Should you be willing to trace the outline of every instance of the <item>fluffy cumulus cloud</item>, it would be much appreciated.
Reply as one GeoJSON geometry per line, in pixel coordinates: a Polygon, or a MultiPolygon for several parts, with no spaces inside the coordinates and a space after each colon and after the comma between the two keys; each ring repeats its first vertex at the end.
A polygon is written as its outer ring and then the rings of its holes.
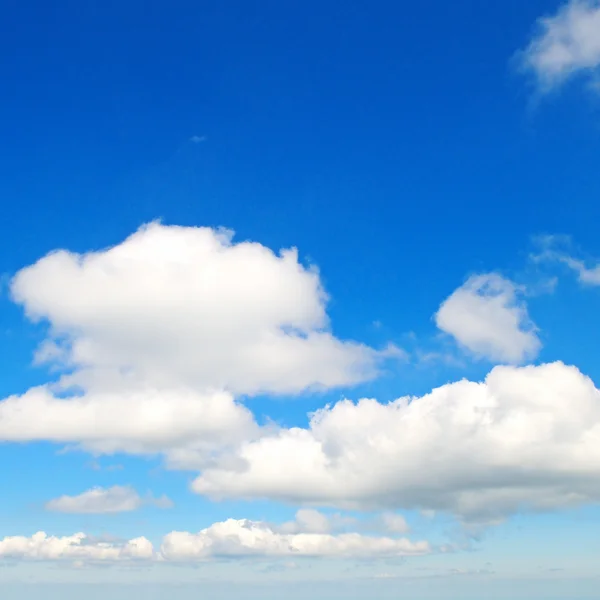
{"type": "Polygon", "coordinates": [[[285,250],[278,254],[255,242],[232,243],[232,232],[207,228],[169,227],[154,223],[141,229],[122,243],[107,250],[80,255],[62,251],[52,253],[16,274],[11,286],[14,299],[24,306],[27,316],[51,323],[51,343],[43,347],[39,356],[77,367],[77,372],[69,381],[74,384],[111,387],[113,375],[122,386],[124,377],[132,386],[139,382],[156,386],[184,385],[196,389],[224,389],[236,394],[277,393],[296,393],[311,387],[326,388],[352,384],[374,376],[377,354],[361,344],[340,341],[329,332],[325,306],[327,298],[316,270],[300,265],[296,250],[285,250]]]}
{"type": "MultiPolygon", "coordinates": [[[[458,381],[441,387],[420,398],[404,397],[386,404],[373,399],[342,401],[313,413],[307,427],[260,426],[241,398],[257,393],[284,394],[357,383],[376,375],[378,362],[390,354],[335,338],[328,326],[325,295],[317,272],[300,264],[293,249],[276,254],[257,243],[234,243],[229,232],[204,228],[181,228],[150,224],[113,248],[80,256],[61,250],[18,272],[12,283],[12,293],[30,318],[46,321],[49,332],[36,357],[60,369],[59,380],[0,401],[0,442],[47,441],[81,447],[93,453],[163,454],[170,466],[196,470],[193,491],[214,498],[267,498],[303,505],[294,522],[277,525],[238,520],[217,523],[197,533],[175,532],[165,538],[158,553],[142,538],[123,544],[100,542],[82,536],[55,538],[39,534],[31,538],[6,538],[1,544],[0,556],[84,558],[144,556],[172,560],[201,559],[212,556],[389,556],[427,552],[428,544],[395,537],[408,531],[404,521],[393,510],[447,511],[470,523],[490,522],[523,509],[542,510],[600,501],[600,398],[595,385],[575,368],[558,363],[526,367],[495,367],[483,382],[458,381]],[[379,537],[372,537],[346,517],[327,518],[311,509],[318,506],[391,511],[378,519],[379,537]]],[[[540,343],[516,285],[496,274],[472,277],[442,304],[435,318],[438,326],[475,354],[506,363],[519,363],[536,355],[540,343]]],[[[57,498],[47,508],[82,513],[130,511],[144,502],[132,489],[117,487],[57,498]]]]}
{"type": "Polygon", "coordinates": [[[20,560],[27,559],[53,561],[65,560],[87,562],[106,562],[140,560],[147,560],[153,558],[154,550],[150,541],[143,537],[133,539],[124,543],[97,541],[81,533],[70,536],[58,537],[50,536],[43,532],[38,532],[30,537],[16,536],[6,537],[0,540],[0,559],[11,559],[20,560]]]}
{"type": "Polygon", "coordinates": [[[187,388],[162,388],[150,386],[130,389],[125,384],[122,388],[100,393],[89,389],[85,394],[59,398],[46,386],[34,388],[22,395],[9,397],[0,402],[0,439],[14,442],[41,441],[45,440],[57,443],[73,443],[93,452],[102,453],[126,452],[133,454],[164,453],[175,463],[185,467],[188,462],[202,465],[202,457],[209,455],[214,448],[222,450],[239,439],[250,437],[258,430],[250,411],[236,402],[231,394],[225,392],[203,393],[187,388]]]}
{"type": "Polygon", "coordinates": [[[29,537],[6,537],[0,541],[0,559],[32,559],[52,561],[68,560],[86,563],[140,560],[166,562],[192,562],[229,557],[282,558],[297,557],[362,558],[393,557],[425,555],[433,550],[427,541],[412,541],[406,538],[369,536],[356,533],[333,534],[314,530],[315,519],[319,519],[322,526],[328,520],[326,516],[313,511],[298,512],[296,520],[297,526],[295,532],[285,531],[286,525],[279,526],[263,522],[231,519],[213,524],[197,533],[183,532],[172,532],[164,536],[159,550],[155,551],[151,542],[143,537],[120,543],[95,540],[82,533],[64,537],[53,537],[41,532],[29,537]]]}
{"type": "Polygon", "coordinates": [[[341,533],[336,535],[324,532],[322,528],[325,517],[321,516],[320,525],[315,532],[313,514],[306,530],[302,527],[305,515],[300,517],[298,533],[287,533],[268,523],[230,519],[224,522],[214,524],[196,534],[185,532],[172,532],[165,537],[161,546],[161,554],[167,560],[194,560],[216,557],[262,556],[267,557],[321,557],[344,558],[366,558],[423,555],[432,551],[428,542],[422,541],[413,542],[406,538],[378,537],[367,536],[357,533],[341,533]]]}
{"type": "Polygon", "coordinates": [[[230,463],[206,469],[193,483],[195,492],[213,497],[269,498],[298,503],[358,509],[398,508],[447,511],[468,522],[490,522],[521,510],[547,510],[600,501],[600,390],[575,368],[555,363],[538,366],[517,367],[505,366],[495,367],[483,382],[461,381],[443,386],[420,398],[405,397],[386,404],[368,398],[355,403],[345,400],[314,413],[308,428],[283,429],[242,446],[234,469],[230,463]]]}
{"type": "Polygon", "coordinates": [[[211,452],[255,435],[257,430],[252,414],[236,400],[240,395],[297,393],[307,389],[350,385],[375,376],[378,361],[386,355],[361,344],[339,340],[330,331],[325,308],[327,299],[316,270],[300,265],[295,249],[276,254],[258,243],[233,243],[232,232],[207,228],[170,227],[155,223],[146,226],[115,247],[82,255],[61,251],[54,252],[16,274],[11,285],[12,295],[30,318],[48,323],[48,337],[37,352],[36,359],[63,370],[59,382],[41,386],[0,401],[0,440],[15,441],[45,440],[77,444],[95,452],[166,453],[173,465],[200,466],[211,452]]]}
{"type": "Polygon", "coordinates": [[[600,64],[600,2],[596,0],[571,0],[560,8],[556,14],[541,18],[538,23],[538,31],[528,46],[520,55],[524,68],[534,73],[542,89],[547,90],[558,86],[577,73],[586,74],[596,81],[600,64]]]}
{"type": "Polygon", "coordinates": [[[435,322],[440,329],[453,337],[463,347],[476,355],[483,357],[495,362],[520,363],[536,356],[541,346],[534,324],[530,320],[525,303],[519,296],[519,289],[510,281],[494,273],[472,276],[443,302],[435,316],[435,322]]]}
{"type": "Polygon", "coordinates": [[[172,502],[165,496],[156,499],[151,496],[144,499],[130,486],[116,486],[108,488],[96,487],[75,496],[63,495],[46,503],[46,509],[55,512],[89,514],[106,514],[135,511],[145,504],[149,504],[161,508],[168,508],[172,506],[172,502]]]}

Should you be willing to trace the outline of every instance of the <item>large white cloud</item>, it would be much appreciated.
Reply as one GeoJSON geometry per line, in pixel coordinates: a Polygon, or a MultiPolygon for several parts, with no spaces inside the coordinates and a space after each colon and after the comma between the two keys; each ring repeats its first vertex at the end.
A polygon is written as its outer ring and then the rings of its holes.
{"type": "Polygon", "coordinates": [[[469,522],[491,521],[521,510],[546,510],[600,501],[600,391],[575,368],[555,363],[539,366],[494,368],[482,383],[461,381],[443,386],[420,398],[402,398],[386,405],[366,398],[355,404],[347,400],[315,412],[308,428],[285,429],[241,446],[238,463],[208,468],[192,484],[195,492],[217,498],[270,498],[295,503],[364,509],[383,508],[413,508],[448,511],[469,522]]]}
{"type": "Polygon", "coordinates": [[[600,2],[596,0],[571,0],[560,8],[556,14],[541,18],[538,24],[540,29],[520,56],[524,67],[534,73],[542,89],[547,90],[559,85],[572,76],[578,73],[586,74],[596,79],[600,65],[600,2]]]}
{"type": "Polygon", "coordinates": [[[288,532],[290,523],[279,526],[264,522],[232,519],[215,523],[197,533],[175,531],[164,536],[159,551],[155,551],[151,542],[143,537],[120,543],[98,540],[79,533],[72,536],[55,537],[39,532],[30,537],[16,536],[0,539],[0,559],[61,561],[66,560],[82,562],[148,560],[164,562],[189,562],[227,557],[263,557],[276,558],[295,557],[366,558],[412,556],[424,555],[433,551],[428,541],[412,541],[406,538],[373,536],[356,533],[327,533],[331,527],[326,516],[314,511],[305,511],[303,516],[300,512],[295,520],[294,532],[288,532]],[[320,526],[315,530],[315,520],[319,520],[320,526]]]}
{"type": "Polygon", "coordinates": [[[436,324],[443,331],[454,337],[459,344],[475,354],[497,362],[518,363],[535,357],[541,346],[535,327],[529,317],[525,303],[519,296],[518,290],[514,283],[496,274],[488,274],[472,276],[443,302],[435,317],[436,324]]]}
{"type": "Polygon", "coordinates": [[[0,401],[0,441],[45,441],[76,444],[97,453],[164,453],[172,467],[199,468],[216,451],[223,453],[229,446],[256,435],[258,428],[250,411],[235,399],[241,395],[260,393],[296,393],[309,388],[326,388],[353,384],[376,375],[378,361],[388,355],[357,343],[340,341],[329,331],[325,307],[327,299],[317,272],[300,264],[295,250],[284,250],[278,255],[258,243],[233,243],[231,232],[206,228],[169,227],[154,223],[144,227],[116,247],[81,255],[62,251],[54,252],[16,274],[11,285],[12,295],[30,318],[49,323],[48,337],[39,348],[36,359],[62,369],[61,380],[0,401]]]}
{"type": "Polygon", "coordinates": [[[51,342],[40,349],[39,357],[77,366],[76,375],[69,382],[110,388],[114,373],[125,373],[133,386],[137,381],[165,388],[174,384],[203,390],[224,389],[236,394],[275,393],[296,393],[310,387],[325,388],[352,384],[375,376],[378,353],[360,344],[340,341],[329,332],[325,306],[327,298],[316,270],[300,265],[296,250],[284,250],[278,255],[258,243],[232,243],[232,232],[207,228],[170,227],[154,223],[142,228],[116,247],[83,255],[62,251],[52,253],[16,274],[11,285],[13,298],[23,305],[29,318],[47,320],[51,325],[51,342]]]}

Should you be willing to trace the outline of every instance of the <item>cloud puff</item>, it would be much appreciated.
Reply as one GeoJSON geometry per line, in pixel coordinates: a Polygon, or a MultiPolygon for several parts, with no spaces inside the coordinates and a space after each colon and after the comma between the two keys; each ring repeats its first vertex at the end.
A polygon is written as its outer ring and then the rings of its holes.
{"type": "Polygon", "coordinates": [[[571,239],[567,236],[546,235],[536,238],[535,241],[540,248],[540,252],[531,256],[532,260],[536,262],[555,262],[563,264],[576,273],[580,283],[587,285],[594,286],[600,285],[600,262],[596,261],[585,261],[573,255],[571,239]]]}
{"type": "Polygon", "coordinates": [[[96,487],[75,496],[64,495],[46,503],[46,509],[55,512],[89,514],[104,514],[126,512],[137,510],[145,504],[151,504],[160,508],[168,508],[172,506],[172,502],[167,497],[155,498],[149,497],[145,500],[130,486],[116,486],[108,488],[96,487]]]}
{"type": "Polygon", "coordinates": [[[460,345],[477,355],[496,362],[519,363],[536,356],[541,346],[534,324],[530,320],[525,303],[518,295],[518,290],[514,283],[494,273],[473,276],[463,285],[452,293],[442,304],[435,316],[436,325],[443,331],[453,336],[460,345]]]}
{"type": "Polygon", "coordinates": [[[285,429],[241,446],[237,468],[217,465],[203,471],[193,484],[195,492],[215,498],[268,498],[293,503],[334,506],[353,509],[417,509],[447,511],[470,523],[491,522],[521,510],[548,510],[600,501],[600,391],[575,368],[556,363],[538,366],[494,368],[482,383],[462,381],[443,386],[420,398],[407,397],[385,404],[367,398],[356,403],[345,400],[313,413],[309,427],[285,429]]]}
{"type": "Polygon", "coordinates": [[[563,260],[570,268],[577,272],[578,278],[581,283],[594,286],[600,285],[600,264],[590,267],[586,266],[585,262],[569,257],[564,257],[563,260]]]}
{"type": "Polygon", "coordinates": [[[385,529],[391,532],[403,534],[408,532],[410,528],[402,515],[391,513],[384,513],[381,518],[382,523],[385,529]]]}
{"type": "Polygon", "coordinates": [[[52,561],[67,560],[89,562],[104,562],[140,560],[147,560],[154,557],[154,551],[151,542],[144,537],[140,537],[121,544],[106,542],[94,541],[81,532],[71,536],[59,537],[49,536],[43,532],[39,532],[30,537],[17,536],[7,537],[0,540],[0,559],[27,559],[52,561]]]}
{"type": "Polygon", "coordinates": [[[202,394],[190,389],[164,388],[129,389],[125,383],[123,389],[106,392],[90,392],[65,398],[56,397],[47,386],[32,389],[20,396],[13,396],[0,401],[0,439],[13,442],[40,441],[77,444],[95,453],[127,452],[133,454],[149,454],[162,452],[178,463],[194,461],[208,454],[215,448],[222,450],[242,439],[250,438],[258,429],[250,411],[234,401],[230,393],[202,394]]]}
{"type": "Polygon", "coordinates": [[[24,307],[29,318],[49,321],[51,341],[38,356],[76,367],[76,373],[69,378],[70,384],[109,388],[115,376],[121,388],[126,373],[127,382],[166,387],[174,384],[203,390],[222,389],[236,394],[297,393],[309,388],[326,388],[355,384],[376,375],[377,353],[362,344],[340,341],[329,332],[325,306],[327,299],[316,270],[301,266],[295,249],[285,250],[278,255],[258,243],[233,243],[231,231],[167,226],[154,223],[144,227],[116,247],[83,255],[62,251],[54,252],[16,274],[11,285],[13,298],[24,307]]]}
{"type": "Polygon", "coordinates": [[[571,0],[560,8],[556,14],[541,18],[538,23],[539,30],[528,46],[519,56],[524,68],[535,75],[542,90],[548,90],[558,86],[577,73],[586,74],[596,79],[600,65],[600,2],[596,0],[571,0]]]}
{"type": "Polygon", "coordinates": [[[186,562],[230,557],[235,558],[252,557],[287,558],[292,557],[369,558],[425,555],[433,550],[427,541],[413,542],[406,538],[368,536],[355,533],[333,534],[314,530],[313,524],[318,515],[322,525],[328,518],[314,511],[298,512],[296,520],[299,527],[295,532],[284,532],[284,527],[256,521],[230,519],[213,524],[197,533],[175,531],[164,536],[159,551],[155,552],[152,543],[143,537],[120,543],[98,541],[81,533],[64,537],[53,537],[41,532],[29,537],[16,536],[0,539],[0,559],[32,559],[52,561],[69,560],[85,563],[141,560],[167,562],[186,562]]]}
{"type": "Polygon", "coordinates": [[[301,509],[297,512],[294,520],[284,524],[278,529],[282,532],[287,533],[329,533],[336,524],[340,525],[334,521],[339,521],[339,517],[333,519],[314,509],[301,509]]]}
{"type": "Polygon", "coordinates": [[[46,505],[46,509],[52,511],[70,513],[113,513],[134,511],[140,508],[142,504],[142,500],[135,490],[127,486],[114,486],[107,489],[97,487],[75,496],[64,495],[58,498],[49,501],[46,505]]]}
{"type": "MultiPolygon", "coordinates": [[[[375,374],[383,353],[335,338],[328,328],[324,294],[317,273],[300,265],[293,250],[276,255],[259,244],[233,244],[229,233],[208,229],[168,227],[152,223],[112,249],[80,256],[63,251],[51,254],[15,275],[11,291],[31,318],[49,321],[49,335],[37,356],[66,370],[58,383],[41,386],[0,401],[0,441],[20,442],[41,440],[78,445],[94,453],[164,454],[170,466],[200,471],[192,489],[212,497],[268,498],[310,505],[393,510],[404,508],[448,511],[471,523],[497,519],[522,509],[544,510],[600,500],[600,413],[597,389],[577,369],[559,363],[528,368],[496,367],[482,383],[463,381],[441,387],[421,398],[403,398],[388,404],[366,399],[355,404],[346,400],[315,412],[307,428],[261,427],[235,396],[263,392],[276,394],[355,383],[375,374]]],[[[473,277],[446,300],[436,316],[438,325],[475,353],[506,362],[518,362],[534,355],[540,345],[515,285],[495,274],[473,277]]],[[[274,544],[319,548],[323,554],[350,544],[365,537],[348,533],[332,534],[337,526],[308,510],[284,527],[233,521],[179,539],[201,557],[218,529],[239,537],[237,553],[252,552],[247,530],[254,531],[270,553],[274,544]]],[[[388,521],[386,532],[403,531],[404,523],[388,521]]],[[[225,552],[220,538],[210,547],[225,552]]]]}
{"type": "Polygon", "coordinates": [[[228,446],[255,436],[258,428],[251,413],[235,397],[260,393],[281,394],[351,385],[376,376],[378,362],[394,350],[377,351],[361,344],[339,340],[331,333],[325,309],[327,298],[316,270],[302,266],[294,249],[276,254],[258,243],[233,243],[230,231],[203,228],[170,227],[152,222],[113,248],[81,255],[63,251],[54,252],[16,274],[11,285],[12,297],[23,306],[29,318],[49,323],[48,337],[35,354],[37,363],[49,362],[64,372],[57,383],[41,386],[0,401],[0,441],[47,441],[76,444],[96,453],[164,453],[172,466],[199,468],[215,449],[222,453],[228,446]]]}
{"type": "Polygon", "coordinates": [[[264,556],[269,557],[303,557],[366,558],[422,555],[431,552],[430,544],[425,541],[413,542],[405,538],[374,537],[353,533],[344,533],[336,535],[320,532],[298,533],[282,533],[268,523],[230,519],[224,522],[214,524],[196,534],[185,532],[173,532],[164,537],[161,547],[161,554],[167,560],[196,560],[214,557],[264,556]]]}

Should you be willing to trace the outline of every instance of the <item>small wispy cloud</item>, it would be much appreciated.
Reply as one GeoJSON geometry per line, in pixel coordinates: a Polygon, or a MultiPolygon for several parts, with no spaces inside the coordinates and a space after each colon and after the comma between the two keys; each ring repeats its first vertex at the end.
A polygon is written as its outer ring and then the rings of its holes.
{"type": "Polygon", "coordinates": [[[102,465],[99,461],[95,460],[91,460],[86,466],[90,469],[96,471],[106,471],[110,472],[123,470],[123,465],[117,464],[102,465]]]}
{"type": "Polygon", "coordinates": [[[191,142],[197,144],[197,143],[201,143],[207,141],[207,136],[203,135],[195,135],[190,138],[190,140],[191,142]]]}
{"type": "Polygon", "coordinates": [[[537,252],[531,254],[530,258],[537,263],[560,263],[576,273],[578,280],[581,284],[591,286],[600,286],[600,260],[586,259],[579,257],[577,252],[574,248],[571,240],[568,236],[552,235],[538,236],[534,241],[538,248],[537,252]]]}
{"type": "Polygon", "coordinates": [[[541,17],[537,24],[537,31],[526,48],[516,55],[522,70],[534,74],[540,92],[547,92],[560,86],[575,75],[583,75],[588,77],[594,85],[598,84],[600,72],[600,0],[570,0],[553,15],[541,17]]]}
{"type": "Polygon", "coordinates": [[[164,509],[173,507],[173,502],[165,495],[155,499],[150,493],[144,499],[130,486],[116,486],[108,488],[96,487],[74,496],[64,495],[46,502],[45,508],[49,511],[76,514],[108,514],[135,511],[145,505],[150,505],[164,509]]]}

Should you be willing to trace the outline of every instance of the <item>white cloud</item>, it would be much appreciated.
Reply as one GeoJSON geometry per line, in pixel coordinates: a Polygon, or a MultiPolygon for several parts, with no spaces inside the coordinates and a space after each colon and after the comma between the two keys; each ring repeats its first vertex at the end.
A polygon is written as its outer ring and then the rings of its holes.
{"type": "Polygon", "coordinates": [[[536,237],[535,242],[540,249],[539,253],[531,255],[531,259],[535,262],[554,262],[561,263],[576,273],[578,278],[579,282],[585,285],[596,286],[600,285],[600,263],[596,261],[583,260],[573,255],[573,249],[571,239],[567,236],[548,235],[536,237]],[[591,267],[589,263],[595,263],[591,267]]]}
{"type": "MultiPolygon", "coordinates": [[[[300,511],[295,519],[301,528],[295,532],[285,532],[283,527],[255,521],[230,519],[215,523],[197,533],[174,531],[163,537],[159,552],[155,552],[152,543],[143,536],[123,543],[96,540],[81,533],[63,537],[51,537],[42,531],[30,537],[17,536],[0,539],[0,559],[61,561],[68,560],[84,563],[140,560],[166,562],[180,562],[201,561],[226,557],[284,558],[297,557],[361,558],[365,559],[381,557],[416,556],[427,554],[433,550],[427,541],[412,541],[406,538],[368,536],[357,533],[344,533],[335,535],[327,532],[313,530],[317,512],[300,511]]],[[[323,523],[328,518],[321,515],[323,523]]]]}
{"type": "Polygon", "coordinates": [[[144,499],[130,486],[115,486],[108,488],[96,487],[75,496],[64,495],[46,503],[46,509],[55,512],[90,514],[105,514],[135,511],[145,504],[153,505],[159,508],[170,508],[172,503],[166,496],[154,499],[151,495],[144,499]]]}
{"type": "Polygon", "coordinates": [[[167,496],[164,494],[159,497],[153,497],[150,493],[143,501],[144,504],[150,505],[160,509],[170,509],[175,506],[174,502],[167,496]]]}
{"type": "MultiPolygon", "coordinates": [[[[282,533],[290,534],[307,533],[315,533],[322,534],[335,532],[364,531],[380,531],[384,529],[389,532],[394,530],[383,527],[383,516],[374,520],[362,520],[360,522],[357,518],[339,513],[336,513],[327,515],[317,510],[310,508],[302,508],[295,514],[295,519],[278,526],[271,526],[273,530],[282,533]]],[[[405,533],[408,531],[394,531],[394,533],[405,533]]]]}
{"type": "Polygon", "coordinates": [[[522,510],[548,510],[600,501],[600,391],[575,368],[555,363],[538,366],[494,368],[482,383],[462,381],[440,387],[420,398],[402,398],[386,405],[367,398],[356,403],[345,400],[314,413],[309,428],[283,429],[240,447],[238,468],[217,464],[203,471],[193,484],[194,491],[215,498],[267,498],[294,503],[356,509],[413,509],[447,511],[470,523],[490,522],[522,510]]]}
{"type": "Polygon", "coordinates": [[[578,281],[583,284],[591,286],[596,286],[600,285],[600,264],[592,266],[588,266],[585,261],[578,259],[566,254],[555,253],[552,258],[564,264],[577,274],[578,281]]]}
{"type": "Polygon", "coordinates": [[[75,496],[64,495],[58,498],[49,501],[46,505],[47,510],[58,512],[73,513],[113,513],[133,511],[139,509],[142,505],[142,499],[133,488],[126,486],[115,486],[105,489],[100,487],[94,488],[75,496]]]}
{"type": "Polygon", "coordinates": [[[125,452],[133,454],[165,453],[177,463],[198,461],[215,448],[223,449],[255,433],[257,427],[249,410],[235,402],[229,393],[200,394],[190,389],[166,389],[154,388],[129,390],[124,384],[124,390],[101,393],[91,391],[82,396],[71,396],[65,399],[57,397],[45,386],[32,389],[20,396],[12,396],[0,402],[0,439],[13,442],[36,441],[48,441],[58,443],[73,443],[93,452],[104,453],[125,452]]]}
{"type": "Polygon", "coordinates": [[[494,273],[473,276],[463,285],[452,293],[442,304],[435,317],[436,324],[443,331],[454,337],[459,344],[476,355],[487,358],[492,361],[516,364],[535,357],[541,346],[534,324],[530,320],[525,303],[519,296],[519,291],[514,283],[494,273]]]}
{"type": "Polygon", "coordinates": [[[405,538],[375,537],[367,536],[356,533],[344,533],[336,535],[321,532],[299,533],[282,533],[268,523],[230,519],[224,522],[214,524],[196,534],[185,532],[173,532],[164,537],[161,547],[161,554],[167,560],[195,560],[217,557],[263,556],[268,557],[304,557],[365,558],[424,555],[432,551],[430,545],[426,541],[413,542],[405,538]]]}
{"type": "MultiPolygon", "coordinates": [[[[305,505],[293,523],[279,526],[236,520],[214,525],[197,534],[176,533],[165,547],[174,555],[273,553],[283,546],[307,555],[411,552],[411,543],[346,533],[352,522],[335,521],[305,507],[322,505],[364,509],[448,511],[471,523],[497,519],[524,508],[540,510],[600,501],[600,392],[579,371],[559,363],[530,368],[498,367],[481,383],[462,381],[444,386],[421,398],[403,398],[387,405],[374,400],[344,401],[316,412],[307,428],[259,427],[250,411],[236,399],[239,394],[292,393],[315,387],[327,388],[359,382],[375,374],[383,353],[335,338],[327,328],[326,301],[317,273],[300,265],[293,250],[277,255],[257,244],[233,244],[229,234],[215,230],[169,227],[153,224],[110,250],[80,256],[62,252],[51,254],[16,275],[11,291],[30,317],[49,321],[51,331],[37,359],[48,359],[67,371],[57,384],[47,384],[0,401],[0,441],[47,441],[80,446],[94,453],[164,454],[170,466],[200,471],[194,490],[213,497],[267,498],[305,505]]],[[[518,362],[536,354],[540,344],[515,285],[495,274],[472,278],[445,301],[436,317],[439,326],[469,350],[495,360],[518,362]]],[[[109,489],[56,500],[73,506],[106,505],[109,489]]],[[[405,522],[389,517],[380,528],[395,533],[405,531],[405,522]]]]}
{"type": "Polygon", "coordinates": [[[296,514],[295,520],[284,524],[279,528],[281,532],[288,533],[329,533],[333,525],[332,520],[322,513],[313,509],[300,509],[296,514]]]}
{"type": "Polygon", "coordinates": [[[154,556],[154,551],[151,542],[142,536],[122,544],[94,541],[81,532],[71,536],[59,537],[49,536],[43,532],[39,532],[30,537],[16,536],[0,538],[0,559],[27,559],[52,561],[67,560],[89,562],[96,562],[129,561],[135,559],[147,560],[154,556]]]}
{"type": "Polygon", "coordinates": [[[74,365],[77,370],[68,382],[95,388],[111,388],[115,378],[121,388],[126,380],[131,386],[141,383],[160,387],[187,386],[202,390],[226,389],[236,394],[297,393],[309,388],[327,388],[354,384],[375,376],[378,353],[361,344],[340,341],[329,332],[325,306],[327,299],[317,272],[299,264],[296,249],[284,250],[278,255],[258,243],[232,243],[232,232],[207,228],[169,227],[154,223],[142,228],[120,244],[107,250],[80,255],[62,251],[52,253],[16,274],[11,284],[12,295],[31,319],[45,319],[51,324],[50,341],[59,347],[46,346],[41,356],[74,365]]]}
{"type": "Polygon", "coordinates": [[[381,518],[382,519],[382,523],[386,530],[390,531],[390,532],[403,534],[409,532],[409,527],[406,521],[402,515],[387,512],[383,514],[381,518]]]}
{"type": "Polygon", "coordinates": [[[600,285],[600,264],[588,268],[583,261],[577,260],[569,257],[565,257],[564,262],[571,268],[577,272],[579,281],[582,283],[589,285],[596,286],[600,285]]]}
{"type": "Polygon", "coordinates": [[[556,14],[538,19],[539,30],[528,46],[520,55],[524,68],[534,73],[542,90],[546,91],[558,86],[577,73],[585,74],[596,79],[600,65],[600,2],[596,0],[571,0],[560,8],[556,14]]]}
{"type": "Polygon", "coordinates": [[[58,383],[44,385],[0,401],[0,441],[48,441],[74,444],[97,453],[165,453],[171,466],[186,468],[203,466],[216,449],[221,453],[242,439],[256,437],[258,429],[252,414],[235,397],[260,393],[283,394],[355,384],[375,376],[379,360],[394,355],[394,348],[378,352],[361,344],[339,340],[330,332],[325,307],[327,299],[316,270],[300,265],[296,250],[284,250],[278,255],[258,243],[232,243],[232,232],[203,228],[168,227],[153,222],[113,248],[83,255],[56,251],[17,273],[11,284],[12,295],[31,319],[46,321],[50,326],[48,336],[36,355],[37,362],[49,361],[64,372],[58,383]]]}
{"type": "Polygon", "coordinates": [[[111,464],[105,465],[101,464],[98,460],[92,460],[85,466],[88,468],[95,471],[102,471],[102,470],[110,472],[123,470],[123,465],[119,464],[111,464]]]}

